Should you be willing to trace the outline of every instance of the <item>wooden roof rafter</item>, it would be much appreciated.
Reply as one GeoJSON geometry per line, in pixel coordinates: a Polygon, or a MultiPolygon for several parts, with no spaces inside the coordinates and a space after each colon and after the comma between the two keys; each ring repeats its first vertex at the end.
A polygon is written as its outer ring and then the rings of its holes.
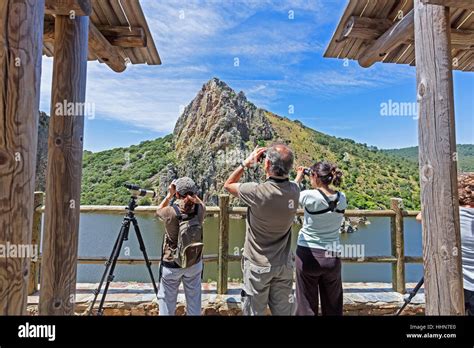
{"type": "MultiPolygon", "coordinates": [[[[415,65],[413,0],[350,0],[324,55],[328,58],[350,59],[357,60],[362,67],[368,67],[377,62],[415,65]],[[362,13],[361,8],[365,9],[362,13]]],[[[474,0],[423,0],[424,3],[435,4],[446,4],[456,6],[451,8],[451,41],[453,61],[453,69],[467,71],[474,71],[474,0]]]]}
{"type": "Polygon", "coordinates": [[[138,0],[94,0],[90,1],[72,0],[45,0],[45,16],[44,31],[43,54],[54,57],[54,23],[56,15],[68,15],[73,11],[74,15],[81,16],[90,15],[89,34],[89,60],[97,60],[108,65],[113,71],[120,72],[125,70],[128,64],[137,64],[160,65],[161,61],[150,30],[140,4],[138,0]]]}

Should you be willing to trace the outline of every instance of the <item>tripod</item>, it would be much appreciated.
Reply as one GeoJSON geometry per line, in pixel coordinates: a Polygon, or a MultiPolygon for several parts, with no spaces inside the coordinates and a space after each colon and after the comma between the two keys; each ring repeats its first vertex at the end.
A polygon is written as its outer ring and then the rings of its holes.
{"type": "Polygon", "coordinates": [[[122,248],[123,242],[128,240],[130,225],[132,222],[139,244],[141,252],[142,251],[149,274],[151,278],[155,294],[157,295],[158,291],[151,268],[151,263],[148,257],[145,246],[135,215],[134,211],[137,206],[137,196],[132,196],[127,207],[126,208],[127,212],[122,222],[119,234],[116,240],[111,254],[105,265],[106,267],[101,279],[98,287],[94,292],[94,298],[88,309],[88,315],[91,315],[92,311],[105,279],[107,276],[107,280],[101,300],[98,308],[97,315],[103,315],[103,307],[110,284],[114,278],[114,272],[119,255],[122,248]]]}
{"type": "Polygon", "coordinates": [[[397,313],[396,316],[400,315],[405,308],[411,301],[413,298],[417,293],[423,284],[424,282],[424,277],[421,278],[421,279],[412,291],[410,292],[408,297],[404,299],[405,303],[404,304],[397,313]]]}

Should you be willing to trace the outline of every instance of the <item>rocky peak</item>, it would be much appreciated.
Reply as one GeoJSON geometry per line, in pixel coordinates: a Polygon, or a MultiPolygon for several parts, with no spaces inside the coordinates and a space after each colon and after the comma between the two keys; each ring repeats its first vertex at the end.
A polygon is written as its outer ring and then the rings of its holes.
{"type": "MultiPolygon", "coordinates": [[[[160,179],[161,188],[165,189],[172,177],[186,175],[194,178],[207,202],[216,203],[216,195],[222,191],[222,185],[228,174],[257,144],[273,138],[275,133],[266,115],[267,111],[258,108],[248,100],[243,92],[237,93],[224,82],[214,77],[204,85],[179,118],[174,129],[174,140],[177,159],[179,164],[175,167],[168,167],[160,179]]],[[[253,176],[258,177],[261,173],[255,172],[253,176]]]]}
{"type": "Polygon", "coordinates": [[[197,139],[202,140],[216,150],[237,146],[242,147],[245,143],[271,139],[273,131],[265,115],[265,111],[257,108],[249,102],[243,92],[237,93],[224,82],[214,77],[204,85],[195,98],[185,109],[176,124],[174,132],[177,153],[179,154],[197,139]]]}
{"type": "Polygon", "coordinates": [[[36,177],[35,182],[36,180],[35,189],[37,191],[45,191],[46,181],[47,162],[48,144],[48,138],[49,118],[47,114],[43,112],[39,112],[38,134],[37,145],[36,177]]]}

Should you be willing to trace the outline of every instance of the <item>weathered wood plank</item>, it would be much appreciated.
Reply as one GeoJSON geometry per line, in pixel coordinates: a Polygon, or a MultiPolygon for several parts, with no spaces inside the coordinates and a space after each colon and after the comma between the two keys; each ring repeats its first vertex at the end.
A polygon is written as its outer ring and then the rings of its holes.
{"type": "Polygon", "coordinates": [[[425,281],[426,315],[464,315],[464,307],[460,243],[460,232],[457,181],[457,172],[455,159],[456,147],[451,47],[449,34],[450,26],[449,8],[431,5],[425,5],[419,0],[415,0],[415,28],[417,79],[417,85],[419,108],[419,153],[421,196],[423,223],[423,250],[425,281]]]}
{"type": "MultiPolygon", "coordinates": [[[[324,57],[331,57],[338,54],[343,47],[345,43],[339,42],[337,40],[341,38],[344,28],[341,24],[336,29],[334,33],[324,54],[324,57]]],[[[350,15],[359,4],[359,2],[355,0],[350,0],[347,5],[341,22],[346,22],[350,16],[350,15]]]]}
{"type": "Polygon", "coordinates": [[[48,143],[48,163],[46,191],[42,268],[39,310],[41,315],[74,315],[74,297],[76,286],[76,277],[77,255],[80,209],[84,114],[60,114],[57,106],[66,102],[76,106],[84,103],[86,85],[89,17],[70,18],[66,16],[56,16],[56,39],[52,89],[52,107],[48,143]]]}
{"type": "Polygon", "coordinates": [[[391,207],[396,215],[392,219],[391,233],[392,245],[392,254],[397,260],[392,266],[392,283],[394,286],[394,290],[400,293],[404,294],[406,290],[405,285],[405,266],[404,243],[404,238],[403,203],[401,199],[397,198],[391,198],[391,207]]]}
{"type": "Polygon", "coordinates": [[[426,4],[439,5],[449,7],[459,8],[468,9],[474,10],[474,0],[422,0],[422,2],[426,4]]]}
{"type": "MultiPolygon", "coordinates": [[[[356,22],[364,19],[363,23],[355,24],[351,29],[351,23],[346,24],[348,30],[344,32],[343,37],[346,38],[356,38],[366,40],[371,44],[386,31],[379,28],[370,27],[370,24],[365,24],[364,20],[375,20],[377,19],[366,18],[350,17],[353,18],[357,18],[356,22]]],[[[474,47],[474,30],[451,29],[451,44],[453,48],[465,50],[472,50],[474,47]]],[[[414,45],[414,33],[401,44],[410,44],[414,45]]],[[[381,22],[386,20],[377,20],[381,22]]],[[[386,60],[390,61],[392,60],[388,59],[386,60]]]]}
{"type": "MultiPolygon", "coordinates": [[[[42,36],[44,12],[44,0],[2,0],[0,4],[0,174],[0,244],[5,248],[9,245],[17,249],[21,246],[31,246],[31,238],[33,211],[38,122],[42,53],[42,36]]],[[[30,260],[26,256],[32,255],[13,255],[8,253],[0,258],[0,315],[19,315],[26,314],[30,260]]]]}
{"type": "MultiPolygon", "coordinates": [[[[97,27],[97,28],[101,33],[109,42],[112,46],[123,47],[147,47],[147,39],[143,28],[139,27],[134,27],[130,28],[125,26],[106,26],[102,25],[97,27]]],[[[44,42],[54,42],[55,37],[54,36],[55,30],[54,21],[45,21],[44,28],[44,42]]]]}
{"type": "MultiPolygon", "coordinates": [[[[37,211],[36,208],[42,206],[44,202],[44,193],[40,192],[34,192],[34,210],[32,226],[32,234],[31,245],[36,246],[38,253],[41,249],[41,239],[42,217],[42,213],[37,211]]],[[[31,295],[38,290],[39,278],[39,272],[40,268],[39,263],[39,259],[31,262],[30,266],[30,270],[28,290],[28,294],[31,295]]]]}
{"type": "Polygon", "coordinates": [[[342,35],[343,38],[349,37],[353,38],[357,38],[365,40],[375,40],[385,33],[392,25],[392,21],[386,19],[382,19],[363,17],[351,16],[345,25],[342,35]]]}
{"type": "Polygon", "coordinates": [[[134,48],[147,46],[147,38],[144,29],[140,27],[131,27],[131,28],[124,26],[99,26],[98,29],[107,40],[114,46],[134,48]]]}
{"type": "Polygon", "coordinates": [[[62,15],[67,16],[71,15],[78,16],[90,16],[92,9],[90,0],[45,0],[45,13],[53,15],[62,15]]]}
{"type": "Polygon", "coordinates": [[[228,211],[229,205],[229,195],[220,195],[219,198],[220,218],[219,223],[218,251],[218,269],[217,292],[219,294],[224,294],[227,292],[228,268],[228,259],[229,237],[229,215],[228,211]]]}

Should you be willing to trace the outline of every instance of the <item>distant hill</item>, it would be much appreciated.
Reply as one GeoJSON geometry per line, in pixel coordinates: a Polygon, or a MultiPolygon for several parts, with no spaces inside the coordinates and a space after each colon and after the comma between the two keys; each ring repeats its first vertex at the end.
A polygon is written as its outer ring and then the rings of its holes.
{"type": "MultiPolygon", "coordinates": [[[[462,172],[474,172],[474,144],[463,144],[457,145],[458,157],[458,170],[462,172]]],[[[418,147],[407,147],[407,148],[384,150],[381,152],[398,157],[406,159],[415,163],[418,163],[418,147]]]]}
{"type": "MultiPolygon", "coordinates": [[[[134,182],[147,187],[154,187],[163,195],[169,182],[175,177],[185,175],[193,177],[206,201],[211,204],[216,204],[218,194],[223,193],[223,182],[235,167],[255,145],[267,145],[277,141],[283,141],[292,147],[296,156],[296,164],[308,166],[321,159],[337,162],[345,174],[342,190],[346,192],[351,208],[372,209],[381,209],[389,207],[391,197],[402,197],[407,209],[419,208],[418,168],[415,161],[345,139],[330,136],[307,127],[298,121],[293,121],[257,107],[247,100],[243,92],[237,93],[222,81],[214,78],[205,84],[177,121],[173,135],[125,148],[119,148],[96,153],[84,152],[82,204],[125,204],[129,194],[122,186],[124,182],[134,182]]],[[[245,180],[262,181],[264,172],[260,169],[246,171],[245,180]]],[[[141,204],[152,204],[148,199],[141,204]]]]}

